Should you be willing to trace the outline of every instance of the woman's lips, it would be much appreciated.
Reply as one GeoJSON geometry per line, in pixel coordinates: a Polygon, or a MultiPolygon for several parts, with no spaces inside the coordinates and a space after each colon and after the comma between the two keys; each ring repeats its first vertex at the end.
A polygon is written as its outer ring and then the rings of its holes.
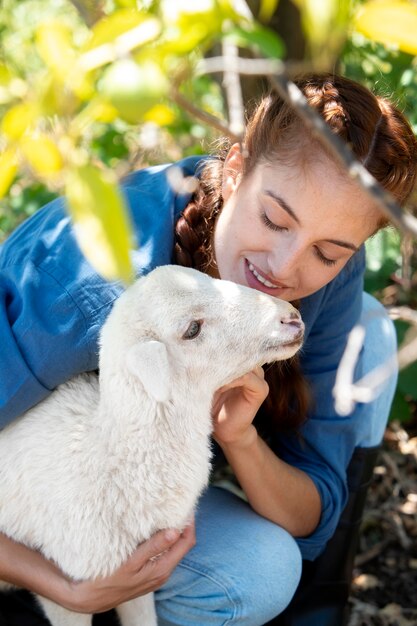
{"type": "Polygon", "coordinates": [[[245,260],[244,269],[247,282],[250,287],[263,291],[271,295],[276,295],[289,288],[286,284],[273,281],[258,268],[246,259],[245,260]]]}

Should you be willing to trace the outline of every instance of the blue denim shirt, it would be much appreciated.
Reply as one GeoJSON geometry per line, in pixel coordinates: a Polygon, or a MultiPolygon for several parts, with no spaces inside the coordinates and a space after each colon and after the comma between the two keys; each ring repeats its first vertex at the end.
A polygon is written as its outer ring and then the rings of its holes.
{"type": "MultiPolygon", "coordinates": [[[[63,199],[58,199],[50,203],[21,225],[0,248],[0,428],[44,398],[58,385],[78,373],[96,369],[98,364],[98,333],[122,287],[118,282],[105,282],[94,270],[79,250],[63,199]]],[[[319,526],[310,537],[298,540],[304,558],[313,559],[320,553],[333,533],[347,496],[346,469],[357,441],[358,424],[361,419],[361,406],[350,416],[344,419],[335,413],[331,392],[338,363],[344,350],[347,334],[360,317],[363,285],[364,251],[359,250],[333,281],[301,302],[301,312],[306,325],[306,339],[301,356],[302,368],[312,386],[314,395],[314,411],[302,430],[302,438],[294,436],[280,436],[274,444],[275,451],[287,462],[307,472],[316,485],[321,496],[323,512],[319,526]]],[[[145,273],[157,266],[172,262],[174,223],[190,197],[176,194],[168,183],[167,170],[172,165],[163,165],[134,172],[124,181],[123,190],[131,210],[139,247],[132,255],[137,274],[145,273]]],[[[201,157],[190,157],[178,163],[185,175],[193,175],[201,157]]]]}

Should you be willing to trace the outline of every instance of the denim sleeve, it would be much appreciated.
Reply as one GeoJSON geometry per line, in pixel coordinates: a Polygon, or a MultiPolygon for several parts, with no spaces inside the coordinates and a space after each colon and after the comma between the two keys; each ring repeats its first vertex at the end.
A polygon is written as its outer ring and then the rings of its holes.
{"type": "Polygon", "coordinates": [[[337,368],[344,350],[348,334],[360,317],[362,305],[364,255],[362,250],[352,261],[320,294],[317,315],[312,325],[301,356],[302,369],[309,383],[312,394],[311,414],[299,434],[280,436],[275,449],[280,458],[306,472],[315,484],[320,495],[322,506],[322,515],[317,529],[308,537],[297,540],[304,558],[312,560],[319,555],[334,532],[347,498],[346,470],[356,444],[358,427],[361,417],[361,407],[357,408],[353,414],[347,417],[341,417],[336,413],[332,394],[337,368]]]}
{"type": "MultiPolygon", "coordinates": [[[[0,429],[45,397],[57,386],[80,372],[96,369],[98,364],[98,338],[101,327],[122,287],[119,282],[107,282],[99,276],[80,252],[63,199],[58,199],[45,206],[14,231],[0,249],[0,429]]],[[[132,261],[138,276],[158,266],[170,263],[172,259],[174,221],[189,199],[189,194],[176,193],[171,187],[167,173],[171,165],[167,164],[133,172],[121,185],[130,209],[138,246],[132,253],[132,261]]],[[[202,157],[189,157],[176,164],[185,176],[194,174],[202,157]]]]}
{"type": "Polygon", "coordinates": [[[97,341],[99,329],[103,319],[120,290],[115,284],[106,284],[92,269],[83,257],[75,241],[70,221],[64,210],[62,200],[56,200],[21,226],[0,248],[0,428],[44,398],[59,384],[80,372],[96,369],[97,365],[97,341]]]}

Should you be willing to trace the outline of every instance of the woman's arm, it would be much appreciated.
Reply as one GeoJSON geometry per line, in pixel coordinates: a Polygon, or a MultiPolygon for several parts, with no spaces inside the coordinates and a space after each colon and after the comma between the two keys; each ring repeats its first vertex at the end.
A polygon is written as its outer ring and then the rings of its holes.
{"type": "Polygon", "coordinates": [[[358,431],[364,418],[359,406],[351,416],[343,418],[336,414],[332,394],[336,371],[345,347],[348,333],[359,318],[362,306],[364,255],[362,250],[355,254],[339,275],[327,286],[301,303],[301,312],[306,325],[306,341],[301,356],[302,367],[310,385],[313,397],[313,411],[301,430],[301,437],[295,433],[276,435],[271,440],[271,449],[258,437],[252,421],[257,409],[269,391],[260,371],[253,372],[219,391],[214,406],[215,436],[239,479],[250,503],[256,511],[283,526],[298,538],[304,558],[315,559],[334,532],[347,496],[346,469],[358,440],[358,431]]]}
{"type": "Polygon", "coordinates": [[[194,525],[190,524],[182,533],[172,529],[159,532],[138,547],[124,564],[110,576],[92,581],[73,582],[67,577],[50,561],[46,559],[39,553],[13,541],[0,532],[0,579],[39,594],[75,612],[94,613],[105,611],[133,598],[153,591],[165,583],[173,570],[186,553],[195,545],[195,534],[194,525]]]}
{"type": "Polygon", "coordinates": [[[214,424],[214,437],[221,447],[252,507],[256,512],[284,528],[294,536],[305,536],[313,532],[319,522],[321,511],[321,503],[319,494],[313,482],[306,473],[282,461],[275,454],[259,436],[252,422],[258,410],[268,393],[268,386],[264,379],[263,370],[260,367],[219,390],[216,396],[213,410],[214,424]]]}

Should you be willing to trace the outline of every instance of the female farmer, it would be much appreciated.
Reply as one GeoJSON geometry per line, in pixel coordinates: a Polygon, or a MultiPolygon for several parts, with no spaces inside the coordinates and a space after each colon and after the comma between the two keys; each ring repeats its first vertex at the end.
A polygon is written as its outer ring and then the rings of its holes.
{"type": "MultiPolygon", "coordinates": [[[[349,331],[362,318],[367,327],[366,342],[355,372],[358,377],[389,357],[396,348],[392,328],[374,299],[363,296],[364,242],[387,222],[369,196],[359,189],[278,95],[272,93],[261,101],[248,123],[242,149],[236,144],[212,159],[190,158],[177,164],[185,175],[199,174],[200,186],[193,196],[174,192],[169,183],[171,166],[153,167],[133,173],[123,182],[140,245],[133,257],[138,275],[167,262],[194,266],[201,270],[299,304],[307,331],[300,361],[269,369],[265,375],[260,367],[217,392],[213,407],[214,440],[236,475],[248,501],[211,486],[201,500],[196,519],[196,541],[192,526],[181,535],[175,530],[160,533],[141,546],[122,568],[106,579],[73,583],[39,554],[0,535],[0,577],[37,592],[75,611],[100,612],[155,588],[159,619],[162,625],[214,624],[261,625],[284,610],[300,581],[301,558],[315,560],[333,534],[347,497],[346,470],[355,447],[377,445],[382,437],[394,389],[395,377],[386,383],[379,397],[368,405],[358,405],[351,416],[336,415],[331,391],[349,331]],[[306,401],[306,380],[310,386],[311,402],[306,401]],[[365,315],[379,309],[379,317],[365,315]]],[[[17,229],[1,248],[0,355],[0,419],[3,426],[50,393],[52,389],[76,373],[97,368],[97,340],[100,328],[122,287],[102,280],[81,255],[62,201],[58,200],[45,207],[17,229]]],[[[306,76],[297,82],[309,102],[377,180],[403,204],[414,184],[417,155],[417,143],[405,118],[388,100],[375,97],[367,89],[345,78],[327,74],[306,76]]]]}

